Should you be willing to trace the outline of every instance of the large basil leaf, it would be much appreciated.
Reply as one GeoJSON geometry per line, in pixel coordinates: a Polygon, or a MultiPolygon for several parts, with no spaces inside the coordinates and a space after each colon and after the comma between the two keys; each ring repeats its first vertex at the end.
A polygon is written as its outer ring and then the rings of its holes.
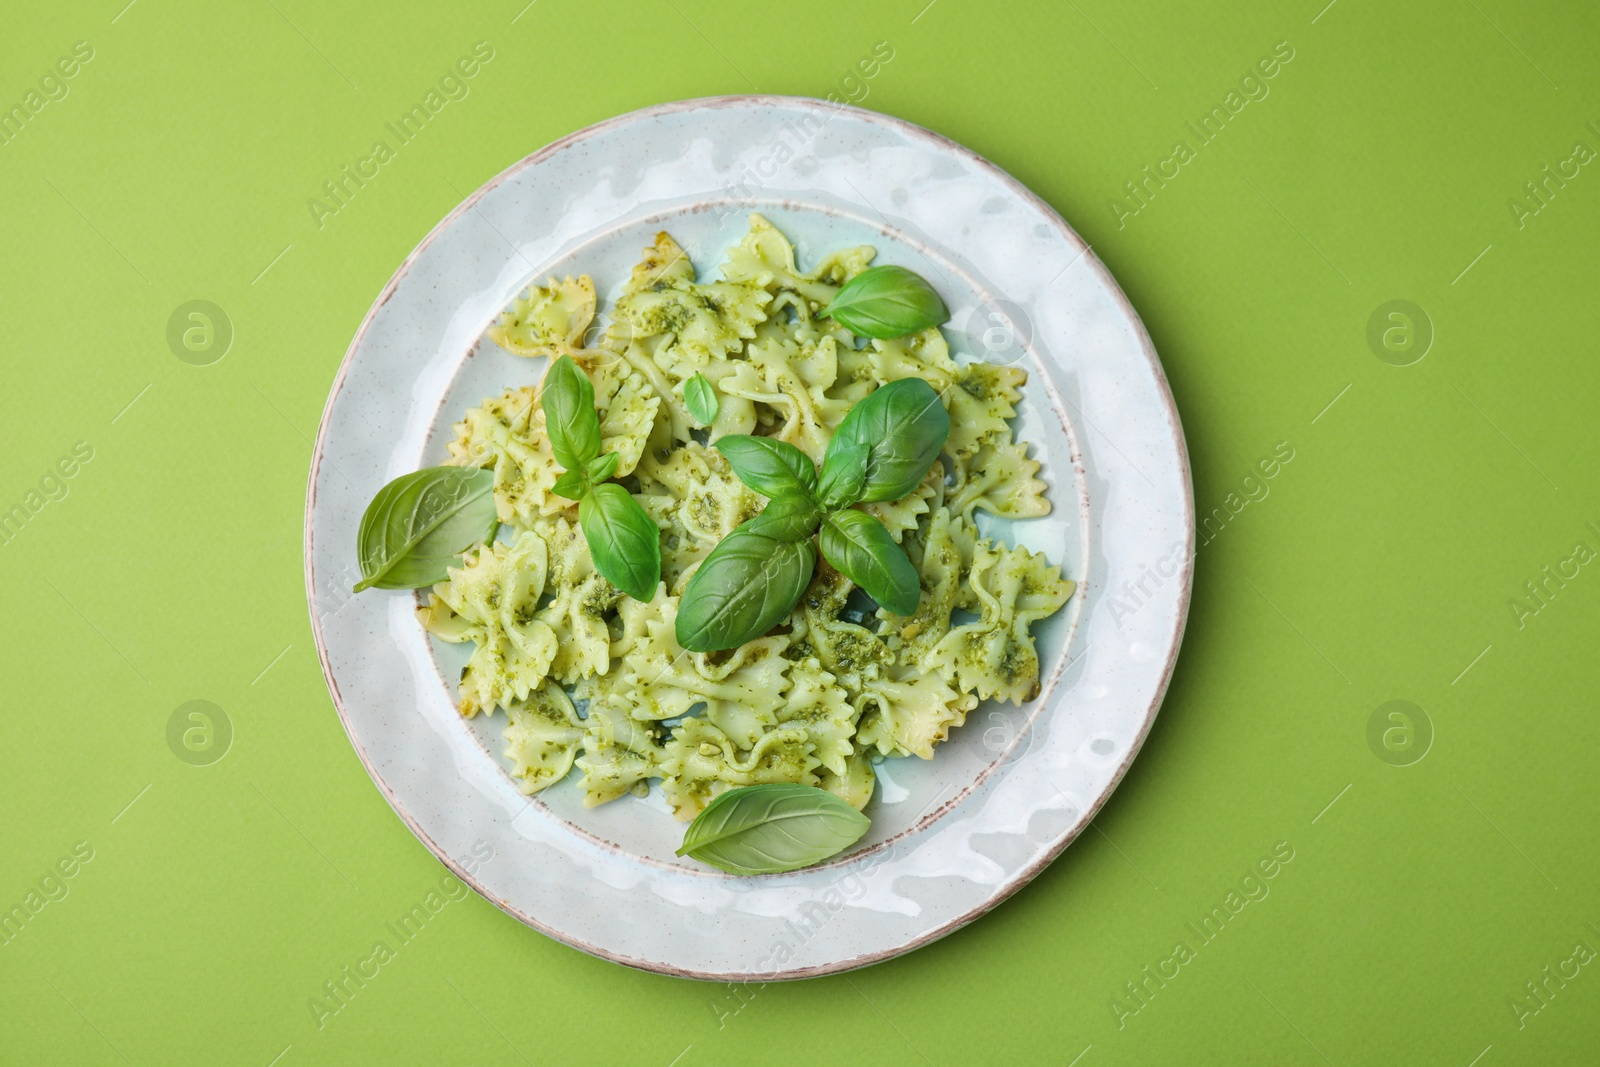
{"type": "Polygon", "coordinates": [[[837,435],[825,454],[817,494],[823,506],[829,508],[845,507],[859,500],[866,484],[867,465],[871,454],[871,447],[864,443],[839,442],[837,435]]]}
{"type": "Polygon", "coordinates": [[[815,564],[815,548],[810,538],[784,542],[750,529],[748,522],[737,527],[712,550],[690,580],[681,599],[676,620],[676,636],[681,647],[694,651],[711,651],[735,648],[760,636],[784,619],[798,602],[810,580],[815,564]]]}
{"type": "Polygon", "coordinates": [[[647,601],[653,598],[660,580],[660,530],[638,502],[620,484],[609,482],[594,487],[580,502],[579,518],[596,570],[616,587],[636,600],[647,601]]]}
{"type": "Polygon", "coordinates": [[[903,267],[887,265],[864,270],[842,288],[820,315],[833,318],[856,334],[879,339],[895,338],[948,321],[949,313],[940,297],[922,277],[903,267]]]}
{"type": "Polygon", "coordinates": [[[808,537],[816,531],[823,514],[820,506],[808,495],[796,493],[775,498],[756,516],[743,525],[751,531],[765,535],[779,541],[795,541],[808,537]]]}
{"type": "Polygon", "coordinates": [[[725,435],[714,444],[728,461],[739,478],[749,487],[766,496],[775,498],[784,494],[810,493],[817,481],[816,468],[809,456],[791,444],[770,438],[746,435],[725,435]]]}
{"type": "Polygon", "coordinates": [[[677,855],[686,855],[733,874],[745,875],[786,872],[815,864],[838,853],[858,841],[870,826],[870,820],[833,793],[813,786],[773,783],[731,789],[715,797],[689,826],[677,855]]]}
{"type": "Polygon", "coordinates": [[[847,509],[830,514],[823,523],[819,538],[823,556],[834,568],[857,584],[881,606],[896,615],[907,616],[916,612],[921,593],[918,573],[907,556],[879,520],[860,511],[847,509]]]}
{"type": "Polygon", "coordinates": [[[713,385],[702,373],[696,373],[684,382],[684,393],[685,405],[689,413],[700,426],[709,426],[715,419],[720,407],[713,385]]]}
{"type": "Polygon", "coordinates": [[[446,567],[458,564],[465,549],[492,539],[498,526],[493,490],[494,471],[480,468],[434,467],[404,475],[383,486],[367,507],[358,530],[358,558],[363,578],[353,589],[358,592],[368,588],[401,589],[422,587],[446,580],[446,567]]]}
{"type": "Polygon", "coordinates": [[[594,392],[591,382],[570,356],[563,356],[552,363],[541,385],[541,401],[546,417],[546,427],[554,456],[563,467],[569,470],[582,468],[599,453],[601,440],[599,420],[594,404],[594,392]]]}
{"type": "Polygon", "coordinates": [[[825,482],[836,450],[843,455],[854,455],[854,450],[865,446],[867,453],[863,488],[857,498],[839,501],[823,500],[832,508],[855,502],[898,500],[916,488],[944,446],[950,430],[949,416],[934,389],[921,378],[908,378],[885,384],[852,407],[839,425],[825,455],[823,469],[825,482]]]}

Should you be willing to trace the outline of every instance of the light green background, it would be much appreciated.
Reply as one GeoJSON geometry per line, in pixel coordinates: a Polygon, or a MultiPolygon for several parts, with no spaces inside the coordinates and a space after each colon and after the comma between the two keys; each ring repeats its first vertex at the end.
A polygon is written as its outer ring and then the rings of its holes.
{"type": "Polygon", "coordinates": [[[79,440],[94,456],[0,551],[6,594],[0,909],[18,904],[79,841],[94,855],[0,952],[0,1059],[13,1064],[467,1062],[698,1064],[860,1059],[886,1063],[1546,1064],[1591,1062],[1600,1034],[1600,966],[1586,965],[1519,1020],[1509,999],[1600,937],[1594,774],[1600,566],[1583,566],[1519,622],[1510,602],[1583,542],[1600,550],[1595,433],[1599,167],[1585,165],[1520,226],[1508,202],[1581,141],[1600,148],[1599,20],[1592,5],[1473,0],[1406,5],[1357,0],[1221,5],[872,0],[800,7],[693,0],[379,5],[279,0],[223,5],[108,1],[8,7],[0,43],[0,105],[17,102],[83,40],[95,55],[0,153],[5,374],[0,510],[19,503],[79,440]],[[310,443],[339,360],[369,304],[406,254],[467,192],[544,143],[603,118],[665,100],[753,90],[825,96],[882,40],[895,55],[867,81],[864,105],[929,126],[996,160],[1057,207],[1108,264],[1148,324],[1183,413],[1201,511],[1221,507],[1281,441],[1295,456],[1200,552],[1186,643],[1163,711],[1140,758],[1092,830],[1035,882],[987,918],[931,947],[860,973],[744,992],[640,973],[589,958],[526,929],[475,896],[449,905],[320,1030],[307,1004],[445,872],[394,816],[352,753],[316,665],[302,585],[301,532],[310,443]],[[305,204],[479,40],[496,50],[470,87],[320,230],[305,204]],[[1283,40],[1295,58],[1122,227],[1108,203],[1283,40]],[[1379,361],[1365,340],[1372,310],[1395,298],[1420,304],[1437,334],[1426,359],[1405,368],[1379,361]],[[221,362],[196,368],[168,351],[167,317],[192,298],[224,307],[237,335],[221,362]],[[225,708],[236,735],[220,763],[188,766],[167,747],[168,716],[194,698],[225,708]],[[1421,706],[1436,734],[1421,762],[1393,767],[1368,747],[1368,718],[1394,698],[1421,706]],[[1281,841],[1295,857],[1209,945],[1187,931],[1281,841]],[[1196,956],[1120,1026],[1110,1002],[1184,939],[1196,956]]]}

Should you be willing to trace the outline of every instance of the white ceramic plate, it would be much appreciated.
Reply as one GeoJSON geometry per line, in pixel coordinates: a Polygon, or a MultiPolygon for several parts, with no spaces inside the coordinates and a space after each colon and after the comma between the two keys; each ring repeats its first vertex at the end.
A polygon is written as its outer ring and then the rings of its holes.
{"type": "Polygon", "coordinates": [[[318,433],[308,495],[304,553],[313,626],[328,686],[358,755],[402,820],[459,876],[520,921],[584,951],[647,970],[706,978],[797,978],[868,965],[930,942],[985,913],[1038,873],[1084,828],[1129,766],[1154,720],[1178,651],[1190,591],[1194,520],[1186,452],[1171,395],[1142,324],[1100,261],[1050,208],[998,168],[952,142],[894,118],[795,97],[730,97],[657,106],[590,127],[529,156],[482,187],[437,226],[399,268],[366,317],[340,368],[318,433]],[[443,460],[451,422],[482,398],[539,379],[544,362],[516,358],[480,336],[521,288],[552,273],[593,275],[605,306],[656,231],[667,228],[708,276],[757,210],[796,241],[803,268],[831,249],[862,243],[930,278],[953,312],[947,332],[956,351],[1025,366],[1030,375],[1016,427],[1042,465],[1055,509],[1047,519],[982,523],[991,533],[1045,552],[1080,584],[1067,608],[1036,628],[1043,671],[1042,695],[1023,708],[983,703],[931,760],[886,760],[869,809],[874,826],[853,851],[820,867],[784,875],[736,878],[673,857],[683,831],[655,795],[584,810],[571,780],[530,799],[520,795],[500,754],[504,715],[461,720],[452,693],[467,650],[431,641],[414,619],[415,594],[373,591],[354,597],[356,529],[367,502],[388,479],[443,460]]]}

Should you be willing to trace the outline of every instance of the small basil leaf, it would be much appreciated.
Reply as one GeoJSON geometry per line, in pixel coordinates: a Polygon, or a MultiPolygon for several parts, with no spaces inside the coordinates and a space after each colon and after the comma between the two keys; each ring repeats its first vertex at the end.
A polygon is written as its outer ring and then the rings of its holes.
{"type": "Polygon", "coordinates": [[[614,475],[620,463],[621,456],[618,452],[603,453],[588,462],[586,470],[589,480],[596,484],[606,481],[614,475]]]}
{"type": "MultiPolygon", "coordinates": [[[[950,420],[937,392],[921,378],[906,378],[884,385],[853,406],[839,425],[823,459],[824,482],[835,451],[848,449],[853,463],[854,450],[865,445],[869,452],[865,466],[864,486],[859,496],[843,502],[899,500],[916,488],[942,450],[949,434],[950,420]]],[[[829,507],[842,506],[825,500],[829,507]]]]}
{"type": "Polygon", "coordinates": [[[815,864],[841,852],[859,840],[870,826],[870,820],[833,793],[814,786],[782,783],[770,783],[731,789],[716,796],[689,826],[677,854],[689,856],[729,873],[744,875],[786,872],[815,864]]]}
{"type": "Polygon", "coordinates": [[[649,601],[655,595],[660,579],[660,530],[639,503],[620,484],[608,482],[594,487],[580,502],[579,518],[596,570],[613,585],[636,600],[649,601]]]}
{"type": "Polygon", "coordinates": [[[552,492],[565,498],[579,502],[590,489],[590,480],[585,471],[578,469],[566,471],[559,476],[552,487],[552,492]]]}
{"type": "Polygon", "coordinates": [[[726,458],[742,482],[769,498],[792,493],[809,493],[816,484],[817,476],[815,465],[805,453],[791,444],[770,438],[745,435],[725,435],[714,444],[726,458]]]}
{"type": "Polygon", "coordinates": [[[358,557],[363,578],[353,589],[357,592],[373,587],[389,589],[418,588],[446,580],[446,567],[459,564],[464,550],[492,539],[498,526],[494,495],[494,473],[487,468],[437,467],[406,474],[388,483],[377,493],[365,511],[358,530],[358,557]]]}
{"type": "Polygon", "coordinates": [[[881,606],[896,615],[909,616],[917,610],[921,593],[918,573],[907,556],[878,519],[859,511],[846,509],[829,515],[822,525],[819,539],[823,556],[834,568],[857,584],[881,606]]]}
{"type": "Polygon", "coordinates": [[[594,403],[594,392],[591,382],[570,356],[563,356],[552,363],[541,386],[541,399],[553,453],[558,462],[568,470],[581,468],[599,453],[601,439],[599,422],[594,403]]]}
{"type": "Polygon", "coordinates": [[[786,542],[750,530],[746,522],[724,537],[699,566],[681,596],[675,627],[680,646],[693,651],[712,651],[735,648],[764,634],[788,615],[803,594],[815,567],[815,548],[810,538],[786,542]]]}
{"type": "Polygon", "coordinates": [[[775,498],[767,504],[763,511],[743,525],[751,531],[783,542],[798,541],[815,533],[822,516],[822,510],[810,496],[796,493],[775,498]]]}
{"type": "Polygon", "coordinates": [[[848,282],[820,314],[825,317],[832,317],[856,334],[879,339],[895,338],[948,321],[949,313],[941,298],[922,277],[903,267],[887,265],[867,269],[848,282]]]}
{"type": "Polygon", "coordinates": [[[684,382],[684,392],[685,404],[690,414],[701,427],[708,426],[716,419],[719,408],[719,404],[714,388],[709,380],[702,373],[696,373],[684,382]]]}
{"type": "Polygon", "coordinates": [[[859,500],[865,487],[871,448],[866,442],[840,443],[837,435],[825,454],[818,490],[818,497],[823,506],[830,509],[845,507],[859,500]]]}

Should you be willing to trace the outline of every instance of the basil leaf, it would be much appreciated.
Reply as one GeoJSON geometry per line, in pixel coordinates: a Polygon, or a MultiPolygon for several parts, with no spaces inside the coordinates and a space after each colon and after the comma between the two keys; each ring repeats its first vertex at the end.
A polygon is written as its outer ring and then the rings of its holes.
{"type": "Polygon", "coordinates": [[[818,492],[819,499],[823,506],[830,509],[845,507],[857,501],[864,490],[870,451],[870,445],[858,443],[831,443],[825,455],[818,492]]]}
{"type": "Polygon", "coordinates": [[[763,634],[783,620],[798,602],[810,580],[815,564],[815,547],[809,538],[787,542],[750,530],[748,521],[723,538],[696,570],[681,598],[675,626],[679,645],[693,651],[711,651],[735,648],[763,634]]]}
{"type": "Polygon", "coordinates": [[[636,600],[649,601],[655,595],[660,579],[660,530],[639,503],[620,484],[609,482],[594,487],[580,502],[579,520],[597,571],[613,585],[636,600]]]}
{"type": "Polygon", "coordinates": [[[905,553],[878,519],[863,512],[849,509],[830,514],[822,525],[819,539],[823,556],[837,570],[857,584],[881,606],[896,615],[907,616],[915,612],[919,604],[921,589],[917,572],[905,553]]]}
{"type": "Polygon", "coordinates": [[[401,476],[381,488],[366,509],[358,530],[358,557],[363,578],[354,588],[355,593],[373,587],[388,589],[418,588],[446,580],[446,567],[458,564],[465,549],[492,539],[498,527],[492,469],[437,466],[401,476]]]}
{"type": "Polygon", "coordinates": [[[593,385],[570,356],[563,356],[550,365],[541,386],[540,394],[553,454],[559,463],[568,470],[581,468],[599,453],[601,438],[599,420],[595,409],[593,385]]]}
{"type": "Polygon", "coordinates": [[[684,392],[685,404],[690,414],[701,427],[708,426],[716,419],[719,408],[719,404],[714,388],[709,380],[702,373],[696,373],[684,382],[684,392]]]}
{"type": "Polygon", "coordinates": [[[825,484],[837,450],[841,451],[853,469],[855,450],[863,446],[869,451],[865,462],[864,485],[858,496],[846,500],[830,499],[824,490],[824,504],[833,508],[860,501],[869,502],[901,499],[917,487],[944,446],[950,430],[950,419],[933,387],[920,378],[906,378],[884,385],[853,406],[839,425],[824,457],[823,478],[825,484]]]}
{"type": "Polygon", "coordinates": [[[567,470],[557,478],[551,490],[555,494],[574,501],[581,501],[590,488],[590,480],[584,470],[567,470]]]}
{"type": "Polygon", "coordinates": [[[774,783],[731,789],[716,796],[689,826],[677,855],[686,855],[733,874],[746,875],[792,871],[824,860],[855,844],[870,826],[870,820],[833,793],[814,786],[774,783]]]}
{"type": "Polygon", "coordinates": [[[775,498],[767,504],[763,511],[743,525],[751,531],[782,542],[797,541],[808,537],[816,531],[823,511],[810,496],[796,493],[775,498]]]}
{"type": "Polygon", "coordinates": [[[770,438],[745,435],[725,435],[716,442],[715,446],[729,462],[737,476],[749,487],[770,498],[792,493],[808,494],[816,484],[817,476],[815,465],[805,453],[791,444],[770,438]]]}
{"type": "Polygon", "coordinates": [[[615,473],[620,463],[620,452],[603,453],[588,462],[586,470],[589,480],[596,484],[609,480],[615,473]]]}
{"type": "Polygon", "coordinates": [[[948,321],[949,313],[941,298],[922,277],[902,266],[885,265],[865,270],[843,286],[820,315],[833,318],[856,334],[879,339],[895,338],[948,321]]]}

